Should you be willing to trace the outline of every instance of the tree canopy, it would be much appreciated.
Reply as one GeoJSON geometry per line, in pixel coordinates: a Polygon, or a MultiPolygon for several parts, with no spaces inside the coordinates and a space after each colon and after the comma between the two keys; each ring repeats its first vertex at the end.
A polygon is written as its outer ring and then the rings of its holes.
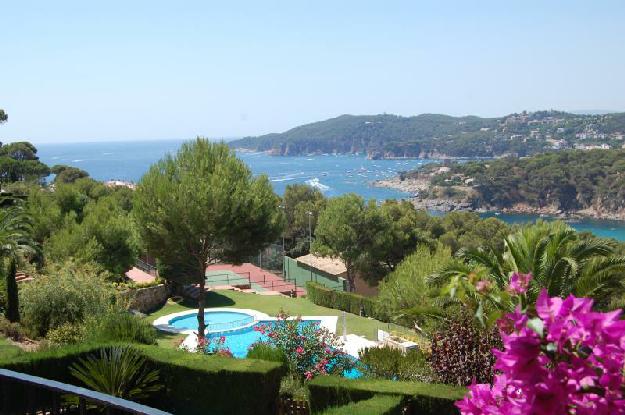
{"type": "Polygon", "coordinates": [[[50,170],[51,173],[56,175],[53,182],[57,183],[61,182],[64,183],[72,183],[81,178],[89,177],[89,173],[81,169],[75,167],[64,165],[54,165],[50,170]]]}
{"type": "Polygon", "coordinates": [[[281,206],[285,215],[285,227],[283,233],[285,240],[285,247],[286,253],[290,256],[295,257],[307,254],[310,248],[309,243],[309,224],[312,235],[314,235],[318,219],[321,211],[325,208],[327,201],[323,194],[317,189],[304,184],[293,184],[286,187],[282,200],[281,206]]]}
{"type": "MultiPolygon", "coordinates": [[[[175,281],[196,283],[200,285],[199,308],[203,311],[204,299],[205,269],[207,265],[218,260],[238,263],[277,239],[281,231],[282,216],[278,208],[280,202],[265,175],[253,177],[248,167],[226,145],[199,138],[194,141],[183,144],[176,155],[169,155],[153,165],[142,178],[137,188],[133,212],[137,221],[139,231],[148,250],[160,263],[163,277],[175,281]]],[[[199,335],[203,337],[205,325],[202,312],[198,313],[199,335]]]]}
{"type": "Polygon", "coordinates": [[[36,154],[37,150],[35,146],[28,142],[16,142],[5,144],[0,147],[0,181],[4,183],[10,183],[20,181],[39,181],[48,176],[50,172],[49,167],[40,161],[36,154]]]}

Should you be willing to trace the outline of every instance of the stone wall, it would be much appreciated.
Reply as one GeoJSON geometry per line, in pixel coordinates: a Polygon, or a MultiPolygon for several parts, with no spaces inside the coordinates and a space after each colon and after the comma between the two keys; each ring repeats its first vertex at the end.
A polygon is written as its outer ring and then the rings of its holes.
{"type": "Polygon", "coordinates": [[[131,289],[126,294],[129,299],[129,308],[143,313],[147,313],[156,309],[165,304],[170,294],[169,287],[163,283],[152,287],[131,289]]]}

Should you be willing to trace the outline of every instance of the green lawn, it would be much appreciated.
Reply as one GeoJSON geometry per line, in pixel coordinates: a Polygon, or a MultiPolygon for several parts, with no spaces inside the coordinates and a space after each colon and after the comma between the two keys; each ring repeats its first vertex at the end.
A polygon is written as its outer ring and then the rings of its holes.
{"type": "Polygon", "coordinates": [[[19,355],[23,352],[21,349],[13,344],[6,338],[0,336],[0,360],[10,359],[19,355]]]}
{"type": "MultiPolygon", "coordinates": [[[[316,305],[304,298],[289,298],[281,296],[266,296],[254,294],[248,294],[234,291],[222,290],[207,293],[207,307],[230,307],[254,309],[270,315],[275,315],[282,309],[291,315],[316,316],[334,315],[339,317],[337,327],[337,334],[342,334],[343,330],[341,311],[316,305]]],[[[372,319],[361,317],[347,312],[346,316],[347,332],[357,334],[372,340],[377,340],[377,329],[390,330],[415,335],[409,329],[392,324],[385,323],[372,319]]],[[[161,316],[198,307],[194,305],[173,303],[171,300],[162,308],[146,317],[151,321],[161,316]]],[[[162,345],[174,344],[170,337],[158,341],[162,345]]]]}

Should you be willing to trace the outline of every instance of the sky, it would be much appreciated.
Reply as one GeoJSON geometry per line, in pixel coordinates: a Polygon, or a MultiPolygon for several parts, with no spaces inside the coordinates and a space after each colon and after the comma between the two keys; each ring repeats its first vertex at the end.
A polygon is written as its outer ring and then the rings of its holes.
{"type": "Polygon", "coordinates": [[[541,109],[625,111],[625,1],[542,1],[428,1],[362,0],[208,1],[56,1],[0,0],[0,106],[9,114],[9,121],[0,127],[0,141],[54,142],[191,138],[198,135],[215,138],[234,137],[284,131],[295,126],[341,115],[392,113],[407,116],[423,113],[492,116],[541,109]]]}

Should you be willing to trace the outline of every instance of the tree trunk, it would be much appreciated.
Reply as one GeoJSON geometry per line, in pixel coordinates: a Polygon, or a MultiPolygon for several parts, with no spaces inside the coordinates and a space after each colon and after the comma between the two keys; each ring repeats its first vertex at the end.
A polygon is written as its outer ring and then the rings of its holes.
{"type": "Polygon", "coordinates": [[[198,298],[198,313],[197,317],[198,323],[198,339],[203,339],[205,336],[205,329],[206,329],[204,316],[205,300],[205,280],[204,273],[202,273],[202,278],[200,279],[199,286],[200,291],[198,298]]]}
{"type": "Polygon", "coordinates": [[[346,276],[348,281],[349,289],[350,293],[355,291],[355,277],[351,266],[346,266],[346,276]]]}

